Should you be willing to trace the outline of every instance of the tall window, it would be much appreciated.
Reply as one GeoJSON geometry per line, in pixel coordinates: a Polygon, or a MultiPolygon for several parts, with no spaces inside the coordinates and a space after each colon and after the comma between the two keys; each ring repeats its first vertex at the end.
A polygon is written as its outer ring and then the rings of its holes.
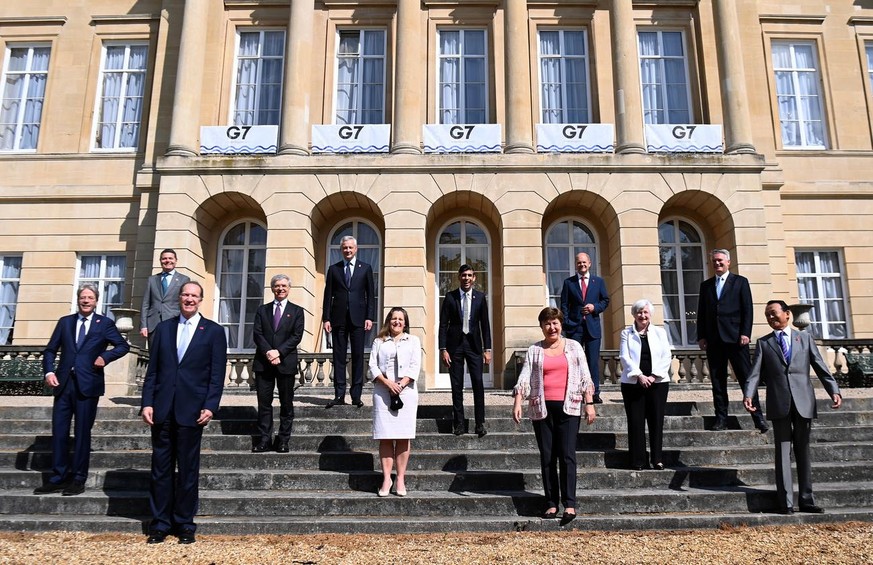
{"type": "Polygon", "coordinates": [[[869,78],[871,85],[871,90],[873,90],[873,41],[869,41],[865,43],[866,56],[867,64],[867,70],[869,78]]]}
{"type": "MultiPolygon", "coordinates": [[[[438,270],[437,274],[438,294],[438,304],[441,305],[447,293],[458,287],[458,269],[464,264],[471,266],[476,276],[474,288],[486,294],[489,301],[489,307],[493,306],[493,293],[490,293],[490,244],[487,233],[482,227],[472,221],[462,220],[449,224],[440,232],[437,245],[438,270]]],[[[439,370],[436,380],[436,387],[448,388],[450,384],[448,370],[442,362],[437,360],[439,370]]],[[[492,365],[485,365],[483,369],[483,381],[486,386],[493,386],[492,365]]],[[[465,382],[469,387],[469,377],[465,375],[465,382]]],[[[495,335],[494,328],[492,323],[492,335],[495,335]]],[[[488,319],[493,320],[490,311],[488,319]]],[[[434,336],[434,344],[436,347],[436,336],[434,336]]]]}
{"type": "Polygon", "coordinates": [[[586,31],[582,30],[540,30],[539,35],[542,123],[588,123],[590,119],[586,31]]]}
{"type": "MultiPolygon", "coordinates": [[[[340,247],[342,238],[349,235],[355,237],[358,247],[357,258],[371,266],[374,277],[376,319],[371,330],[365,337],[365,343],[367,350],[375,338],[382,324],[381,313],[381,255],[382,245],[377,231],[370,225],[359,220],[355,220],[339,226],[330,238],[326,268],[325,273],[329,266],[343,259],[340,247]]],[[[323,342],[323,349],[326,349],[327,342],[323,342]]]]}
{"type": "Polygon", "coordinates": [[[823,116],[824,111],[820,85],[820,73],[818,68],[814,42],[802,42],[774,41],[772,45],[772,56],[775,75],[782,143],[785,148],[801,148],[824,149],[826,144],[823,116]]]}
{"type": "Polygon", "coordinates": [[[487,112],[487,55],[485,30],[479,29],[439,30],[439,70],[439,124],[480,124],[486,122],[487,112]]]}
{"type": "Polygon", "coordinates": [[[238,352],[255,350],[252,332],[253,321],[258,306],[263,303],[265,282],[266,247],[267,231],[262,225],[250,221],[243,221],[231,227],[222,239],[219,252],[218,277],[218,321],[225,329],[229,350],[238,352]]]}
{"type": "Polygon", "coordinates": [[[704,246],[698,230],[683,220],[671,220],[658,225],[662,298],[664,303],[664,323],[671,343],[678,347],[691,347],[696,345],[697,333],[697,315],[700,285],[704,277],[704,246]]]}
{"type": "Polygon", "coordinates": [[[143,106],[144,89],[146,74],[148,47],[144,44],[130,44],[126,45],[104,45],[103,49],[100,88],[97,104],[94,145],[95,149],[134,149],[138,146],[143,106]]]}
{"type": "Polygon", "coordinates": [[[385,30],[340,30],[338,34],[337,61],[336,124],[384,124],[385,84],[385,30]]]}
{"type": "Polygon", "coordinates": [[[126,259],[125,255],[89,255],[81,254],[79,258],[78,273],[76,289],[83,283],[91,283],[97,286],[100,293],[97,308],[97,312],[110,318],[115,318],[110,308],[123,306],[124,298],[126,259]]]}
{"type": "Polygon", "coordinates": [[[22,256],[0,256],[0,345],[8,345],[12,343],[21,269],[22,256]]]}
{"type": "Polygon", "coordinates": [[[3,72],[3,92],[0,104],[0,151],[22,151],[35,150],[38,142],[43,104],[46,89],[50,52],[50,46],[27,46],[25,47],[6,47],[3,72]]]}
{"type": "Polygon", "coordinates": [[[810,327],[815,337],[826,339],[849,338],[849,331],[847,321],[847,307],[845,297],[844,280],[842,272],[840,253],[834,250],[827,251],[807,250],[795,252],[799,297],[801,302],[815,305],[809,314],[812,322],[810,327]]]}
{"type": "Polygon", "coordinates": [[[553,225],[546,233],[546,265],[550,306],[560,308],[560,296],[564,280],[576,273],[575,256],[581,252],[587,253],[591,259],[590,273],[597,274],[598,257],[596,244],[592,231],[579,221],[571,220],[565,220],[553,225]]]}
{"type": "Polygon", "coordinates": [[[690,97],[684,34],[680,31],[640,31],[638,34],[644,117],[645,124],[665,124],[690,123],[692,119],[689,101],[690,97]]]}
{"type": "Polygon", "coordinates": [[[238,32],[238,45],[232,122],[236,125],[278,125],[280,120],[285,44],[285,30],[269,31],[238,32]]]}

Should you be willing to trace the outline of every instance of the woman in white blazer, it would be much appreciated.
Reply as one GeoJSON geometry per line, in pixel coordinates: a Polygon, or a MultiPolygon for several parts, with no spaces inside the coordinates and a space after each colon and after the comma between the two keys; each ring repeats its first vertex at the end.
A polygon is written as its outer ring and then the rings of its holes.
{"type": "Polygon", "coordinates": [[[633,304],[630,310],[635,322],[622,331],[620,343],[620,359],[622,367],[621,390],[628,422],[628,440],[630,467],[636,470],[647,468],[645,438],[645,427],[648,423],[650,450],[650,460],[653,468],[663,471],[662,445],[663,427],[670,377],[672,354],[666,331],[650,323],[655,308],[648,299],[640,299],[633,304]]]}
{"type": "Polygon", "coordinates": [[[379,451],[383,476],[383,482],[377,493],[381,498],[389,495],[392,485],[391,477],[392,469],[396,465],[395,493],[399,496],[406,496],[405,476],[410,452],[411,439],[415,439],[418,398],[416,384],[421,368],[421,346],[419,338],[408,333],[409,323],[407,312],[402,308],[394,307],[389,312],[383,325],[372,346],[369,363],[369,373],[373,383],[373,439],[379,440],[379,451]],[[392,410],[392,397],[399,397],[403,406],[392,410]]]}

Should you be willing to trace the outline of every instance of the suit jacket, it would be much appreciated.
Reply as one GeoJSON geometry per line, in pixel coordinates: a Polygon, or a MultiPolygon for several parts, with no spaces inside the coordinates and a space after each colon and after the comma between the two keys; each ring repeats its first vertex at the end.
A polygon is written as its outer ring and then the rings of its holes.
{"type": "Polygon", "coordinates": [[[298,361],[297,348],[302,338],[304,330],[304,313],[302,308],[287,300],[278,328],[274,330],[273,325],[274,300],[258,307],[254,318],[253,329],[253,338],[256,348],[253,366],[254,372],[262,372],[266,370],[275,371],[282,375],[296,376],[298,370],[298,361]],[[266,352],[274,349],[280,352],[280,365],[273,365],[266,357],[266,352]]]}
{"type": "Polygon", "coordinates": [[[601,327],[600,314],[605,310],[609,303],[609,298],[604,279],[593,275],[589,275],[589,282],[584,303],[578,273],[565,280],[562,289],[560,307],[564,317],[563,328],[565,336],[573,338],[581,336],[583,323],[590,336],[595,339],[601,338],[601,327]],[[594,304],[594,313],[582,317],[582,308],[585,304],[594,304]]]}
{"type": "Polygon", "coordinates": [[[167,292],[162,294],[161,273],[148,277],[145,291],[143,297],[140,314],[141,318],[141,329],[147,329],[151,334],[160,322],[180,316],[179,301],[179,291],[185,283],[190,282],[190,278],[176,271],[169,282],[167,292]]]}
{"type": "Polygon", "coordinates": [[[161,322],[157,327],[153,337],[148,367],[143,385],[142,407],[153,406],[155,424],[162,424],[172,412],[178,425],[194,427],[202,409],[207,409],[217,415],[225,381],[227,343],[224,330],[220,325],[203,317],[191,336],[185,355],[180,361],[177,357],[176,339],[179,321],[178,317],[161,322]]]}
{"type": "Polygon", "coordinates": [[[705,339],[709,342],[715,342],[738,344],[741,335],[751,337],[753,321],[753,304],[749,282],[745,277],[729,273],[723,288],[720,300],[716,294],[715,277],[705,280],[700,287],[697,318],[697,340],[705,339]]]}
{"type": "Polygon", "coordinates": [[[340,261],[330,266],[325,278],[325,289],[323,303],[323,322],[330,321],[332,326],[345,325],[347,312],[354,327],[363,327],[365,320],[376,321],[375,287],[373,271],[370,265],[356,259],[356,264],[349,286],[345,284],[344,261],[340,261]]]}
{"type": "Polygon", "coordinates": [[[107,364],[129,353],[130,346],[120,333],[111,319],[94,313],[82,349],[76,350],[77,333],[79,313],[60,318],[43,353],[43,367],[45,375],[54,371],[60,385],[53,389],[56,396],[60,394],[71,375],[71,371],[75,371],[80,393],[87,397],[98,397],[105,393],[104,369],[92,366],[97,357],[102,357],[107,364]],[[57,368],[54,367],[56,356],[60,349],[60,358],[57,368]],[[107,350],[108,345],[113,349],[107,350]]]}
{"type": "MultiPolygon", "coordinates": [[[[438,337],[439,348],[448,350],[449,354],[453,354],[456,348],[460,345],[463,338],[463,323],[461,309],[461,294],[460,289],[455,289],[446,295],[441,306],[438,337]]],[[[486,295],[478,290],[473,289],[471,298],[469,327],[477,353],[481,353],[485,350],[492,348],[492,340],[486,295]]]]}
{"type": "Polygon", "coordinates": [[[791,331],[790,364],[786,362],[774,332],[758,340],[751,370],[744,392],[744,397],[752,397],[763,375],[766,382],[766,418],[772,420],[789,417],[792,400],[799,415],[805,418],[811,419],[817,416],[815,396],[810,377],[810,367],[814,370],[826,391],[832,396],[840,393],[839,386],[825,364],[811,334],[803,331],[791,331]]]}

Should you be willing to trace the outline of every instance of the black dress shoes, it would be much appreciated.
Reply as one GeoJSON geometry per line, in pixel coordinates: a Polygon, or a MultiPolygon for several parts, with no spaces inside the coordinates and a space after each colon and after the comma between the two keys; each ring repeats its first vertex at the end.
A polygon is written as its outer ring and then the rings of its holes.
{"type": "Polygon", "coordinates": [[[777,514],[788,515],[793,515],[794,511],[793,507],[785,507],[781,508],[778,508],[776,511],[777,514]]]}
{"type": "Polygon", "coordinates": [[[723,431],[727,429],[727,426],[725,421],[717,419],[710,429],[712,431],[723,431]]]}
{"type": "Polygon", "coordinates": [[[764,423],[759,424],[761,425],[756,425],[757,428],[761,434],[765,434],[769,431],[769,427],[764,423]]]}
{"type": "Polygon", "coordinates": [[[353,405],[358,408],[362,407],[364,406],[364,402],[362,400],[358,399],[359,400],[352,401],[352,405],[353,405]]]}
{"type": "Polygon", "coordinates": [[[460,436],[464,434],[464,430],[463,426],[454,426],[453,429],[453,434],[456,436],[460,436]]]}
{"type": "Polygon", "coordinates": [[[147,544],[156,544],[163,543],[168,535],[168,532],[159,531],[155,531],[150,533],[147,539],[147,544]]]}
{"type": "Polygon", "coordinates": [[[543,519],[553,519],[557,518],[557,514],[558,510],[553,507],[553,508],[544,512],[542,516],[543,519]]]}
{"type": "Polygon", "coordinates": [[[253,453],[263,453],[269,451],[271,451],[272,447],[271,443],[267,439],[263,439],[251,449],[253,453]]]}
{"type": "Polygon", "coordinates": [[[570,513],[565,511],[562,515],[560,522],[560,526],[564,526],[575,520],[577,513],[570,513]]]}
{"type": "Polygon", "coordinates": [[[475,428],[475,432],[479,438],[481,438],[488,434],[483,424],[477,424],[475,428]]]}
{"type": "Polygon", "coordinates": [[[61,496],[73,496],[81,494],[85,492],[85,487],[84,483],[74,481],[68,484],[64,489],[61,496]]]}
{"type": "Polygon", "coordinates": [[[599,394],[595,394],[592,399],[594,404],[602,404],[603,402],[599,394]]]}
{"type": "Polygon", "coordinates": [[[278,453],[289,453],[290,449],[289,448],[289,440],[277,440],[275,450],[278,453]]]}
{"type": "Polygon", "coordinates": [[[178,536],[179,541],[177,542],[180,544],[193,544],[196,540],[195,533],[191,531],[182,531],[178,536]]]}
{"type": "Polygon", "coordinates": [[[328,409],[339,405],[345,405],[346,403],[344,399],[345,398],[334,398],[334,399],[328,402],[325,407],[328,409]]]}
{"type": "Polygon", "coordinates": [[[66,482],[62,483],[57,483],[49,482],[34,489],[33,494],[37,495],[50,494],[64,491],[67,487],[70,484],[66,482]]]}
{"type": "Polygon", "coordinates": [[[825,512],[823,508],[816,505],[813,504],[809,505],[799,505],[799,512],[810,513],[821,514],[825,512]]]}

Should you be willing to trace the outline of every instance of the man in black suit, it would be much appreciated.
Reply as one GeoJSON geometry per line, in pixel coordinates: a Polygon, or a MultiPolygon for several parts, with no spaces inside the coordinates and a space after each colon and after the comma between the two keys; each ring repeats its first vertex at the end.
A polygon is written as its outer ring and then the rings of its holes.
{"type": "Polygon", "coordinates": [[[60,318],[44,351],[43,364],[46,384],[53,389],[54,398],[52,420],[52,465],[53,475],[46,484],[35,489],[34,495],[62,492],[66,496],[83,494],[88,473],[91,448],[91,430],[95,420],[99,397],[105,393],[104,366],[127,354],[130,347],[111,319],[95,313],[99,297],[99,290],[93,284],[83,284],[77,291],[78,313],[60,318]],[[71,423],[75,416],[75,442],[72,466],[68,446],[71,423]],[[57,369],[54,365],[59,349],[61,354],[57,369]]]}
{"type": "Polygon", "coordinates": [[[357,407],[363,406],[362,396],[363,382],[365,335],[372,327],[376,308],[374,277],[372,267],[357,259],[357,243],[353,236],[346,236],[341,239],[340,247],[344,259],[330,266],[325,277],[325,289],[323,303],[323,329],[332,336],[335,398],[326,404],[326,408],[345,404],[346,382],[346,353],[350,342],[351,348],[352,382],[350,390],[351,402],[357,407]]]}
{"type": "Polygon", "coordinates": [[[183,284],[187,283],[190,278],[176,271],[177,258],[175,250],[167,248],[160,253],[161,272],[148,277],[146,287],[144,292],[140,314],[141,322],[141,335],[147,339],[161,321],[179,317],[179,307],[178,294],[183,284]]]}
{"type": "Polygon", "coordinates": [[[288,300],[290,281],[288,275],[280,274],[271,278],[271,287],[275,300],[260,306],[256,312],[253,325],[253,337],[256,348],[253,366],[256,377],[256,386],[258,402],[258,428],[260,436],[252,451],[256,453],[263,453],[273,448],[280,453],[288,453],[290,436],[294,415],[293,401],[294,387],[294,377],[298,371],[297,347],[302,339],[304,328],[304,314],[302,309],[288,300]],[[280,426],[274,445],[272,441],[273,419],[272,401],[274,388],[278,388],[280,407],[280,426]]]}
{"type": "MultiPolygon", "coordinates": [[[[709,366],[716,420],[710,429],[716,431],[726,430],[728,415],[727,365],[729,361],[741,388],[745,389],[751,366],[749,342],[753,323],[753,302],[749,283],[746,278],[729,272],[731,262],[729,250],[716,249],[710,252],[710,259],[715,275],[701,284],[698,303],[697,336],[700,349],[706,351],[709,366]]],[[[752,399],[756,411],[751,413],[755,425],[763,434],[769,430],[761,412],[757,392],[752,399]]]]}
{"type": "Polygon", "coordinates": [[[227,343],[224,330],[220,325],[203,317],[198,311],[203,297],[203,288],[198,282],[187,282],[181,289],[179,296],[180,317],[160,322],[155,331],[142,393],[142,418],[151,428],[152,446],[150,504],[153,517],[149,529],[148,543],[162,543],[170,532],[176,532],[182,544],[194,543],[196,527],[194,520],[199,501],[198,488],[201,444],[203,429],[217,414],[225,380],[227,343]]]}
{"type": "Polygon", "coordinates": [[[449,369],[452,392],[453,414],[453,434],[463,435],[465,420],[463,403],[464,367],[465,361],[473,389],[475,425],[476,434],[481,438],[487,434],[484,424],[485,414],[483,372],[483,358],[485,364],[490,364],[492,342],[486,295],[472,288],[477,278],[471,266],[464,264],[458,269],[459,288],[447,293],[441,306],[438,339],[442,357],[449,369]]]}

